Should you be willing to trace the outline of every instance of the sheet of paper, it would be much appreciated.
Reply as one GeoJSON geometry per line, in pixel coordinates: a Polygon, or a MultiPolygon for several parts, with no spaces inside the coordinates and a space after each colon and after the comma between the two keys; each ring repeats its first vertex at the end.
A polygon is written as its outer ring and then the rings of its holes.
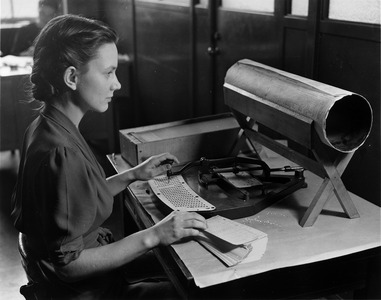
{"type": "Polygon", "coordinates": [[[230,243],[234,245],[240,245],[249,243],[263,237],[267,235],[260,231],[250,227],[228,219],[221,216],[215,216],[208,219],[207,222],[208,227],[205,231],[230,243]]]}

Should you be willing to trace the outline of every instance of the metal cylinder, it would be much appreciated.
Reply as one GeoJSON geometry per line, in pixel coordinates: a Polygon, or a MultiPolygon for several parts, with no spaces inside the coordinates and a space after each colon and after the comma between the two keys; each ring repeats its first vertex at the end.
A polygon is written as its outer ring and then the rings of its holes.
{"type": "Polygon", "coordinates": [[[225,78],[225,83],[233,86],[262,99],[269,101],[277,105],[280,109],[284,108],[311,119],[318,134],[323,143],[341,152],[347,153],[354,151],[364,143],[371,130],[373,118],[373,113],[369,102],[361,95],[280,70],[250,60],[244,59],[233,65],[228,71],[225,78]]]}

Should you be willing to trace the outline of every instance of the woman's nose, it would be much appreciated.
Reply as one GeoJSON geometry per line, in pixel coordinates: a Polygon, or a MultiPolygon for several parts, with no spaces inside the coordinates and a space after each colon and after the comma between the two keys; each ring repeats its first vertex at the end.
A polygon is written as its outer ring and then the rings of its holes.
{"type": "Polygon", "coordinates": [[[115,81],[113,82],[112,89],[113,91],[121,89],[121,85],[117,77],[115,75],[115,81]]]}

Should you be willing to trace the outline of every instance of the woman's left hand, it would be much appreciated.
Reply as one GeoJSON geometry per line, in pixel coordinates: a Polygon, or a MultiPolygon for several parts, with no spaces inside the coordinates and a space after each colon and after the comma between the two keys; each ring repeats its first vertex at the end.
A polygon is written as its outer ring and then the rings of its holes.
{"type": "Polygon", "coordinates": [[[137,180],[147,180],[151,179],[156,176],[160,175],[171,169],[173,163],[179,163],[178,159],[173,155],[169,153],[164,153],[162,154],[156,155],[149,158],[140,164],[135,167],[134,173],[137,180]]]}

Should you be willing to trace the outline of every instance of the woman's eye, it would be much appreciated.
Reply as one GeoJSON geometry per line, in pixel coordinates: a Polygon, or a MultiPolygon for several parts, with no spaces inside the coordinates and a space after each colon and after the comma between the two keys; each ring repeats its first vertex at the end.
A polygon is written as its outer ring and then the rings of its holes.
{"type": "Polygon", "coordinates": [[[107,73],[107,77],[115,76],[116,70],[113,69],[113,70],[108,71],[107,73]]]}

